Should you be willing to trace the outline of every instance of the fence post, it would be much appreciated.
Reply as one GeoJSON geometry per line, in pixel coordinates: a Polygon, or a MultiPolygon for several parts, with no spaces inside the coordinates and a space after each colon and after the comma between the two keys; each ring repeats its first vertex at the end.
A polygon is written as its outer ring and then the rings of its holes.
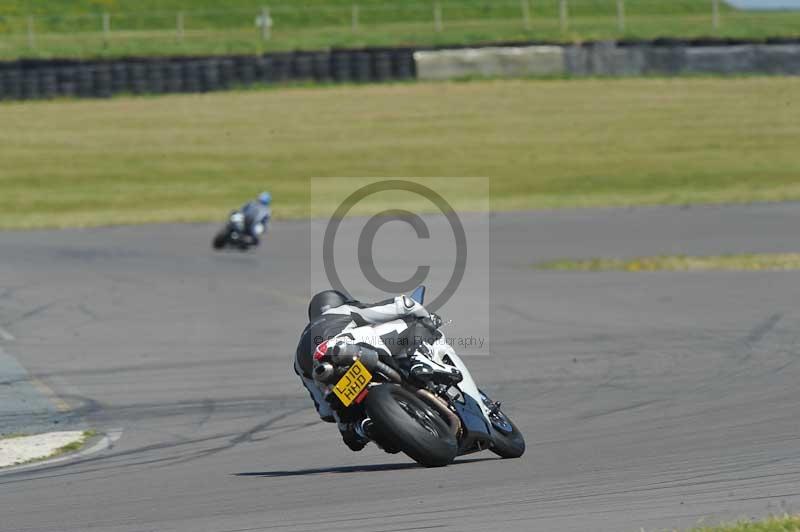
{"type": "Polygon", "coordinates": [[[568,7],[567,0],[560,0],[559,4],[559,8],[560,26],[562,32],[567,32],[569,25],[569,20],[568,7]]]}
{"type": "Polygon", "coordinates": [[[530,30],[530,11],[529,0],[520,0],[522,12],[523,24],[525,30],[530,30]]]}
{"type": "Polygon", "coordinates": [[[176,33],[177,39],[182,43],[184,39],[184,22],[185,24],[184,17],[184,11],[179,11],[176,16],[176,33]]]}
{"type": "Polygon", "coordinates": [[[443,28],[442,17],[442,12],[441,5],[438,1],[434,1],[434,26],[436,32],[441,32],[443,28]]]}
{"type": "Polygon", "coordinates": [[[28,45],[30,49],[36,49],[36,40],[34,24],[34,16],[27,16],[27,37],[28,45]]]}
{"type": "Polygon", "coordinates": [[[267,41],[271,38],[271,31],[272,21],[270,16],[270,12],[268,7],[262,7],[261,12],[261,34],[262,40],[267,41]]]}
{"type": "Polygon", "coordinates": [[[625,17],[625,9],[624,0],[617,0],[617,15],[618,29],[620,33],[624,33],[626,28],[625,17]]]}
{"type": "Polygon", "coordinates": [[[719,10],[719,0],[712,0],[712,26],[714,30],[718,30],[720,25],[719,10]]]}
{"type": "Polygon", "coordinates": [[[352,32],[354,33],[358,32],[359,24],[359,7],[357,4],[353,4],[351,14],[351,22],[352,32]]]}
{"type": "Polygon", "coordinates": [[[109,45],[109,41],[111,29],[111,18],[109,13],[105,12],[102,15],[102,26],[104,46],[106,47],[109,45]]]}

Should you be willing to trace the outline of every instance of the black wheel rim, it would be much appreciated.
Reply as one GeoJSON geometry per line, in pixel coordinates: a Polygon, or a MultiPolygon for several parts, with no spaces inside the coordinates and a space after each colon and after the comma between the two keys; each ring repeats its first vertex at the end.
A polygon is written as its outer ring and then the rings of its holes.
{"type": "MultiPolygon", "coordinates": [[[[513,434],[514,428],[509,419],[503,412],[498,409],[494,409],[489,413],[489,418],[492,425],[494,427],[505,434],[513,434]]],[[[482,400],[487,407],[487,408],[492,409],[496,406],[495,405],[486,394],[479,390],[482,400]]]]}
{"type": "Polygon", "coordinates": [[[491,422],[494,427],[505,434],[509,434],[513,433],[513,426],[508,418],[502,412],[498,410],[498,411],[490,413],[489,416],[491,422]]]}
{"type": "Polygon", "coordinates": [[[426,409],[421,409],[402,398],[395,398],[398,405],[413,419],[420,425],[434,436],[438,438],[441,436],[434,415],[426,409]]]}

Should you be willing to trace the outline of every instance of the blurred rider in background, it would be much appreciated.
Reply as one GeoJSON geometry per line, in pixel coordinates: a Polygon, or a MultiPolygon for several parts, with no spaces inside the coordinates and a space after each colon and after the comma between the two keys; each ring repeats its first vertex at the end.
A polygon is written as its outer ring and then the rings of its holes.
{"type": "Polygon", "coordinates": [[[249,235],[252,240],[252,244],[256,246],[259,244],[261,235],[266,233],[271,217],[271,193],[264,191],[256,199],[248,202],[240,210],[245,218],[245,232],[249,235]]]}

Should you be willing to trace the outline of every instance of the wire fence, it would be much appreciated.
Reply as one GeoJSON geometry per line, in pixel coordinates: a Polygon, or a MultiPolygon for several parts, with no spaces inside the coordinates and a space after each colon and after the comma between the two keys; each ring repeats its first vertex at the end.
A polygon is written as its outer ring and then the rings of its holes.
{"type": "Polygon", "coordinates": [[[115,47],[126,52],[170,52],[217,51],[257,51],[298,48],[308,49],[342,45],[436,44],[448,42],[463,44],[490,40],[519,39],[610,38],[624,36],[654,37],[667,36],[729,35],[739,37],[796,34],[800,24],[800,14],[757,13],[736,11],[720,0],[497,0],[482,2],[461,2],[442,0],[378,3],[354,0],[350,5],[308,5],[284,4],[225,9],[185,10],[98,11],[91,13],[67,14],[47,13],[0,15],[0,57],[41,53],[92,54],[112,51],[115,47]]]}

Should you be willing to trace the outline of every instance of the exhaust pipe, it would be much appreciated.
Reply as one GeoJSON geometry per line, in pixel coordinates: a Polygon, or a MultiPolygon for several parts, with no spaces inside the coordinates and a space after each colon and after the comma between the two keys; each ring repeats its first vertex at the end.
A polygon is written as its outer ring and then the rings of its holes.
{"type": "Polygon", "coordinates": [[[358,360],[372,373],[378,372],[384,375],[392,382],[402,384],[402,378],[399,373],[389,366],[381,362],[377,351],[362,346],[350,344],[338,344],[329,351],[327,355],[333,364],[337,366],[342,365],[349,365],[358,360]]]}
{"type": "Polygon", "coordinates": [[[402,384],[402,378],[399,373],[389,366],[379,361],[376,364],[375,369],[377,372],[382,374],[388,378],[391,381],[398,384],[402,384]]]}
{"type": "Polygon", "coordinates": [[[334,369],[333,365],[327,362],[317,362],[314,368],[313,372],[313,376],[314,380],[327,384],[331,381],[334,376],[334,369]]]}
{"type": "Polygon", "coordinates": [[[462,430],[461,422],[457,415],[453,412],[450,409],[446,402],[429,391],[424,389],[416,389],[415,392],[418,396],[428,404],[436,409],[439,413],[443,415],[447,421],[451,431],[457,438],[462,430]]]}

